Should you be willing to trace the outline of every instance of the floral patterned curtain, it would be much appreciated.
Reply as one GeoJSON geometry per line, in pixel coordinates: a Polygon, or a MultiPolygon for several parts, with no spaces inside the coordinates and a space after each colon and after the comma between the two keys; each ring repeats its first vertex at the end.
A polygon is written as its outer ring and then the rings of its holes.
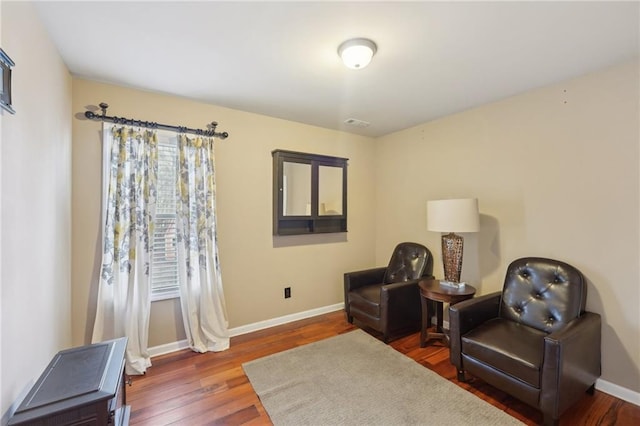
{"type": "Polygon", "coordinates": [[[214,146],[213,139],[201,137],[190,138],[183,134],[179,136],[178,147],[179,152],[177,226],[178,238],[178,262],[181,302],[184,324],[188,342],[192,350],[199,352],[226,350],[229,346],[228,324],[218,257],[218,249],[216,236],[214,146]]]}
{"type": "Polygon", "coordinates": [[[148,352],[148,330],[150,306],[150,246],[155,210],[157,167],[157,135],[154,131],[134,129],[130,127],[106,126],[104,133],[105,168],[103,175],[104,194],[103,199],[103,250],[98,293],[98,301],[92,341],[97,342],[124,336],[128,337],[126,356],[126,374],[143,374],[151,364],[148,352]]]}

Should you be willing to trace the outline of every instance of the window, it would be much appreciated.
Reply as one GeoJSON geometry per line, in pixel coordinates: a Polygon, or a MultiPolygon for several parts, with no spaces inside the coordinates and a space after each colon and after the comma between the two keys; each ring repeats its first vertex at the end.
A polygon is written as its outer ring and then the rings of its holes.
{"type": "Polygon", "coordinates": [[[171,134],[158,131],[158,165],[156,213],[152,244],[151,287],[151,300],[155,301],[179,297],[177,253],[176,212],[177,153],[177,139],[171,134]]]}

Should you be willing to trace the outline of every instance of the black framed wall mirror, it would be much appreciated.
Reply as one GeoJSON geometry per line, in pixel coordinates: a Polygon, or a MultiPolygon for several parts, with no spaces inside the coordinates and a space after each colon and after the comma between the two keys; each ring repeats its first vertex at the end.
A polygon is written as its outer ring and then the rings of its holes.
{"type": "Polygon", "coordinates": [[[273,159],[273,235],[294,235],[320,233],[347,232],[347,159],[343,158],[275,149],[272,153],[273,159]]]}

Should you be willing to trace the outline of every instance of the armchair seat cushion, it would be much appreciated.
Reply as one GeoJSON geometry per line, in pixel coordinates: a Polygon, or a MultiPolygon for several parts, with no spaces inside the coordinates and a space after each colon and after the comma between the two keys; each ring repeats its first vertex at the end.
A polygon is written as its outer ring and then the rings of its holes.
{"type": "Polygon", "coordinates": [[[508,375],[525,382],[531,386],[540,389],[541,385],[541,376],[540,371],[543,362],[544,346],[544,338],[548,333],[527,326],[513,321],[500,318],[494,318],[479,326],[463,336],[461,340],[463,353],[508,375]]]}
{"type": "Polygon", "coordinates": [[[379,318],[381,314],[380,308],[381,298],[381,287],[383,283],[378,284],[373,284],[353,290],[350,294],[350,299],[351,309],[355,309],[367,315],[377,318],[379,318]]]}

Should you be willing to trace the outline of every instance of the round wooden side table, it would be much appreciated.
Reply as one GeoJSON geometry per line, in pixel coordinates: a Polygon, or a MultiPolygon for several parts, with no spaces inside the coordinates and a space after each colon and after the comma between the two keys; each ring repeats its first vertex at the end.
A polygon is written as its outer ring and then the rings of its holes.
{"type": "Polygon", "coordinates": [[[448,347],[449,343],[448,335],[443,328],[443,304],[447,303],[450,305],[472,298],[477,290],[474,287],[467,284],[463,287],[458,288],[441,284],[439,279],[423,279],[419,283],[421,297],[422,315],[422,321],[420,339],[420,347],[424,349],[428,340],[433,339],[441,339],[448,347]],[[436,313],[437,323],[435,332],[428,331],[433,313],[428,307],[436,305],[436,313]],[[432,301],[436,303],[428,303],[432,301]]]}

